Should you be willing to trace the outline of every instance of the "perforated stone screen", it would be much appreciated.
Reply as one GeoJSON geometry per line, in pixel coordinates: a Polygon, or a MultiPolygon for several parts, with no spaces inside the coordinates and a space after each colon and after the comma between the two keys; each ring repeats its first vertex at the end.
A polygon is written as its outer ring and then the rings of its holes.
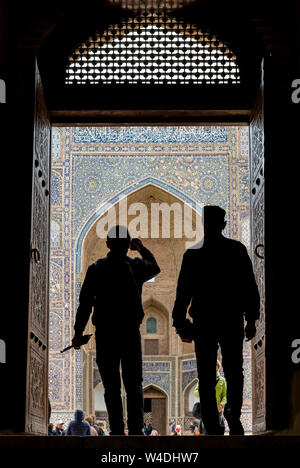
{"type": "Polygon", "coordinates": [[[69,85],[140,84],[240,84],[240,73],[236,56],[227,44],[223,42],[208,31],[200,30],[196,24],[187,24],[183,19],[173,17],[171,13],[165,10],[137,11],[131,18],[124,19],[118,24],[112,24],[103,32],[97,31],[78,46],[69,57],[66,69],[65,83],[69,85]]]}

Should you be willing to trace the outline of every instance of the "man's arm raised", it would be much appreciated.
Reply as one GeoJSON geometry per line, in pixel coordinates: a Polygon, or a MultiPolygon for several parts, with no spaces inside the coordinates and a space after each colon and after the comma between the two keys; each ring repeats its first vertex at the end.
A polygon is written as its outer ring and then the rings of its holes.
{"type": "Polygon", "coordinates": [[[139,264],[139,269],[141,277],[142,282],[148,281],[160,273],[160,269],[153,254],[145,247],[140,239],[136,238],[131,240],[130,250],[137,250],[140,254],[142,258],[139,264]]]}

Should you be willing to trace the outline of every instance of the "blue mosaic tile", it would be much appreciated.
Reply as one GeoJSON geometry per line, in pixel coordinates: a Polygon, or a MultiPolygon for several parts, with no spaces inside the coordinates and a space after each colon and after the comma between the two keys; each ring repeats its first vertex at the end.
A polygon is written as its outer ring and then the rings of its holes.
{"type": "Polygon", "coordinates": [[[183,361],[182,362],[182,371],[190,370],[192,369],[196,369],[197,367],[196,359],[191,359],[193,360],[183,361]]]}
{"type": "Polygon", "coordinates": [[[143,371],[146,372],[152,371],[163,372],[169,372],[170,370],[170,364],[169,362],[153,361],[143,361],[143,371]]]}
{"type": "Polygon", "coordinates": [[[156,386],[160,388],[166,392],[168,395],[170,392],[170,375],[169,373],[149,372],[144,372],[143,375],[143,386],[144,388],[151,384],[156,386]]]}
{"type": "Polygon", "coordinates": [[[170,143],[185,142],[215,143],[213,142],[223,143],[228,141],[227,127],[154,127],[79,127],[74,129],[73,138],[75,143],[141,143],[165,142],[170,143]]]}
{"type": "Polygon", "coordinates": [[[193,380],[198,378],[198,375],[197,370],[190,370],[192,371],[187,371],[182,373],[182,392],[193,380]]]}
{"type": "Polygon", "coordinates": [[[228,155],[219,155],[213,154],[209,156],[197,155],[190,156],[184,155],[175,155],[129,156],[111,157],[103,155],[78,155],[73,155],[73,168],[74,172],[73,185],[73,238],[75,239],[85,223],[104,202],[110,202],[116,193],[124,192],[125,187],[130,193],[138,188],[137,184],[150,178],[166,190],[173,186],[173,192],[178,193],[182,192],[200,204],[217,204],[227,207],[228,185],[229,172],[228,167],[228,155]],[[115,159],[115,164],[111,165],[111,159],[115,159]]]}
{"type": "Polygon", "coordinates": [[[51,178],[51,188],[50,192],[51,198],[51,204],[54,205],[61,205],[62,203],[62,193],[61,178],[58,174],[52,173],[51,178]]]}

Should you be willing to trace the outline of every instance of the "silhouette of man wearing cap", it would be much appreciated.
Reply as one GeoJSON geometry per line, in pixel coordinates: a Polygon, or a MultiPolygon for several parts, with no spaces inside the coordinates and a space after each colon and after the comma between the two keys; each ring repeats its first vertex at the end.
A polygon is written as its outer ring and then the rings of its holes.
{"type": "Polygon", "coordinates": [[[74,347],[78,349],[78,341],[83,333],[93,308],[92,322],[96,328],[96,359],[105,392],[104,396],[109,419],[111,435],[124,435],[124,424],[121,394],[120,363],[122,368],[122,376],[127,396],[127,410],[129,435],[142,435],[143,421],[142,355],[140,332],[139,328],[144,316],[141,297],[143,283],[157,275],[160,270],[154,257],[139,239],[132,239],[126,227],[122,226],[115,226],[108,232],[106,244],[110,251],[107,256],[98,260],[89,267],[80,294],[79,302],[74,329],[75,333],[72,343],[74,347]],[[127,255],[129,247],[133,250],[137,250],[142,257],[131,258],[127,255]]]}
{"type": "Polygon", "coordinates": [[[256,335],[255,321],[259,319],[260,299],[251,261],[249,257],[245,246],[241,243],[223,236],[222,232],[226,225],[225,216],[226,212],[218,206],[205,206],[203,210],[204,238],[195,248],[188,249],[184,255],[178,281],[176,298],[173,310],[173,325],[183,341],[192,341],[186,334],[186,315],[189,304],[189,314],[193,320],[193,333],[199,381],[199,392],[202,414],[202,418],[208,434],[223,434],[220,426],[215,394],[216,377],[215,368],[218,346],[221,347],[223,368],[227,384],[227,403],[223,411],[228,423],[231,435],[241,435],[245,433],[240,420],[243,397],[243,342],[245,334],[248,342],[256,335]],[[244,330],[244,318],[247,323],[244,330]]]}

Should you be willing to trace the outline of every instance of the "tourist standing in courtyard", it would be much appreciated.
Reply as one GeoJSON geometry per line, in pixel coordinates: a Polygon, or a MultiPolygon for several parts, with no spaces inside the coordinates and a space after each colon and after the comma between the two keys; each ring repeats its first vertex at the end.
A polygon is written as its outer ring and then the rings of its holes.
{"type": "MultiPolygon", "coordinates": [[[[215,387],[216,397],[216,401],[219,414],[220,424],[224,435],[225,429],[224,412],[224,408],[226,404],[227,400],[227,386],[225,378],[220,374],[221,368],[221,364],[219,360],[217,360],[216,365],[216,383],[215,387]]],[[[204,425],[200,417],[199,427],[201,434],[205,434],[206,432],[204,425]]],[[[194,396],[199,397],[199,380],[194,391],[194,396]]]]}
{"type": "Polygon", "coordinates": [[[56,428],[53,430],[52,435],[57,436],[64,436],[65,434],[65,430],[63,429],[64,421],[62,420],[58,420],[56,424],[56,428]]]}
{"type": "Polygon", "coordinates": [[[96,429],[93,424],[93,420],[92,416],[88,416],[85,418],[85,422],[86,421],[89,423],[90,427],[91,436],[98,436],[98,433],[96,429]]]}
{"type": "Polygon", "coordinates": [[[227,401],[224,411],[224,415],[228,423],[231,435],[244,435],[244,430],[240,420],[243,397],[243,342],[245,334],[248,342],[256,335],[255,321],[259,319],[260,313],[260,298],[253,271],[253,267],[245,246],[240,242],[224,237],[222,233],[226,225],[225,216],[225,210],[217,206],[205,206],[203,210],[204,238],[200,244],[186,251],[184,255],[178,281],[176,298],[173,310],[173,325],[182,339],[186,341],[186,316],[187,310],[190,304],[189,314],[193,320],[195,348],[197,363],[202,419],[208,434],[222,434],[223,430],[220,425],[219,412],[217,407],[215,390],[216,380],[215,366],[218,344],[221,348],[224,373],[227,383],[227,401]],[[244,318],[247,323],[244,329],[244,318]]]}
{"type": "Polygon", "coordinates": [[[109,249],[107,256],[90,265],[81,289],[75,325],[75,335],[72,342],[74,347],[78,348],[80,340],[93,308],[94,310],[92,322],[96,327],[96,359],[104,387],[104,396],[109,420],[111,435],[124,435],[124,424],[121,394],[120,363],[122,368],[122,376],[127,396],[127,416],[129,435],[142,435],[143,421],[142,355],[140,328],[144,315],[141,296],[143,283],[149,280],[158,274],[160,270],[154,257],[139,239],[132,239],[126,227],[122,226],[115,226],[108,232],[106,244],[109,249]],[[142,257],[131,258],[127,255],[129,247],[133,250],[137,250],[142,257]]]}
{"type": "Polygon", "coordinates": [[[92,435],[91,432],[91,428],[89,422],[88,423],[85,419],[84,421],[84,415],[85,417],[83,410],[79,409],[78,408],[75,412],[74,416],[74,420],[71,421],[68,426],[66,433],[66,435],[84,436],[88,436],[92,435]]]}

